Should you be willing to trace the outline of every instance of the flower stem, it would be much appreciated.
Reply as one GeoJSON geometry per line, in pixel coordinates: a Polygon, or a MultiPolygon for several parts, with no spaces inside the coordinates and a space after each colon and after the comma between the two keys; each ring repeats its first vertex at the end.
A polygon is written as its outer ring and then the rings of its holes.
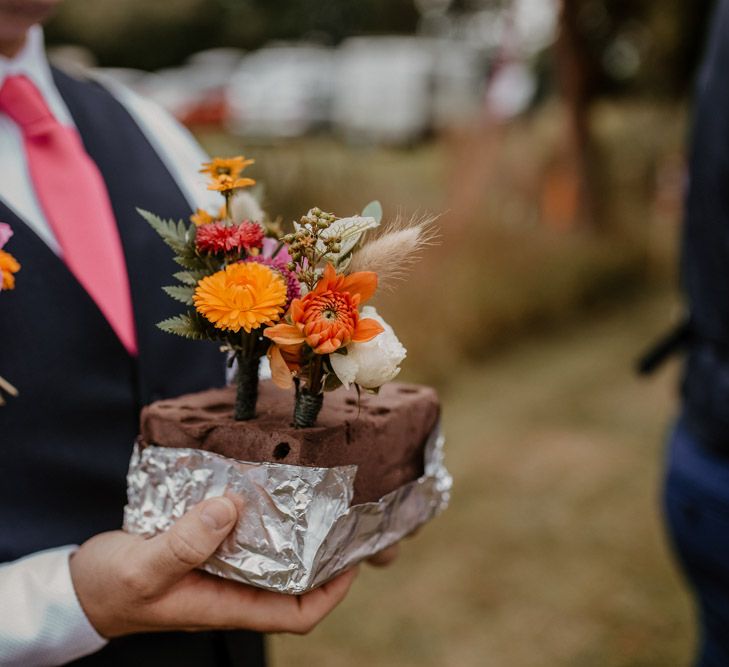
{"type": "Polygon", "coordinates": [[[301,388],[297,382],[296,387],[294,414],[294,427],[299,428],[306,428],[314,426],[323,404],[324,393],[322,383],[323,359],[321,355],[314,354],[309,367],[309,376],[307,385],[301,388]]]}
{"type": "Polygon", "coordinates": [[[246,421],[254,418],[256,414],[256,406],[258,394],[258,385],[259,357],[254,354],[247,354],[239,350],[236,354],[236,359],[238,364],[237,379],[237,387],[235,407],[235,420],[240,421],[246,421]]]}
{"type": "Polygon", "coordinates": [[[283,248],[285,244],[284,241],[279,241],[271,256],[272,259],[276,258],[276,257],[283,248]]]}
{"type": "Polygon", "coordinates": [[[294,426],[297,428],[306,428],[314,426],[323,404],[324,392],[312,393],[306,387],[297,391],[296,395],[294,413],[294,426]]]}
{"type": "Polygon", "coordinates": [[[231,202],[233,194],[233,190],[227,190],[223,192],[225,200],[225,218],[228,223],[232,225],[232,215],[231,202]]]}

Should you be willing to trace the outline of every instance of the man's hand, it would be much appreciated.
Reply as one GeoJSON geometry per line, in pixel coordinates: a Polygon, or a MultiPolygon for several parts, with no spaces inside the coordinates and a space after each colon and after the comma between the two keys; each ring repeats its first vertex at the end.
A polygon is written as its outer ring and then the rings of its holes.
{"type": "Polygon", "coordinates": [[[367,559],[367,563],[376,567],[386,567],[393,563],[399,557],[399,544],[395,544],[386,548],[367,559]]]}
{"type": "Polygon", "coordinates": [[[271,592],[215,577],[195,569],[210,557],[233,527],[237,517],[236,507],[230,499],[221,497],[202,502],[177,521],[169,531],[148,540],[119,531],[100,534],[83,544],[70,560],[71,576],[80,602],[91,623],[102,636],[110,638],[132,633],[171,630],[246,629],[264,632],[307,633],[344,598],[356,574],[356,570],[350,570],[321,587],[299,597],[271,592]]]}

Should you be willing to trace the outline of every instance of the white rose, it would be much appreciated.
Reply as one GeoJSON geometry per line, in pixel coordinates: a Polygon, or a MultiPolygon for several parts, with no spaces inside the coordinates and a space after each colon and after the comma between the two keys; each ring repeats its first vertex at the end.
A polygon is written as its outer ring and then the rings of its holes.
{"type": "Polygon", "coordinates": [[[350,343],[346,348],[347,354],[331,354],[330,359],[334,372],[342,383],[348,388],[352,382],[368,389],[374,389],[379,387],[395,378],[400,370],[399,366],[406,356],[407,351],[396,336],[391,326],[385,322],[372,306],[365,306],[361,312],[361,317],[375,319],[384,327],[384,331],[379,334],[369,341],[362,343],[350,343]]]}

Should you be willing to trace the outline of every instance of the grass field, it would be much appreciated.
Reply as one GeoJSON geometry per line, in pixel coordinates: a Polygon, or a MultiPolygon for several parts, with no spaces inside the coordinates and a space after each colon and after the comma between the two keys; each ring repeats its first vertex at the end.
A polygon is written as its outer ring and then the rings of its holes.
{"type": "Polygon", "coordinates": [[[654,378],[639,381],[630,370],[637,351],[670,320],[674,302],[669,296],[653,295],[590,317],[586,322],[521,342],[481,365],[462,369],[444,393],[444,418],[448,441],[447,462],[456,482],[450,509],[404,545],[400,561],[385,571],[365,568],[346,602],[308,637],[278,636],[270,640],[274,666],[435,666],[555,667],[564,665],[592,667],[671,666],[688,664],[693,642],[690,604],[664,542],[659,507],[662,449],[665,430],[675,410],[676,365],[664,369],[654,378]]]}

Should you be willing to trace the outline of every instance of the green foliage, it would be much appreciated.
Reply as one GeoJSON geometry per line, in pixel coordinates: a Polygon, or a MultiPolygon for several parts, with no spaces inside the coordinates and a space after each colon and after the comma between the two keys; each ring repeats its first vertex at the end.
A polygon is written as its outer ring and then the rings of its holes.
{"type": "Polygon", "coordinates": [[[185,268],[191,270],[199,270],[201,265],[199,258],[194,252],[186,252],[177,255],[173,258],[176,263],[185,268]]]}
{"type": "Polygon", "coordinates": [[[164,292],[174,299],[186,305],[193,305],[193,301],[192,298],[196,287],[189,285],[182,285],[180,286],[167,286],[162,288],[164,292]]]}
{"type": "Polygon", "coordinates": [[[158,327],[165,332],[175,334],[189,339],[198,340],[217,340],[216,330],[197,314],[193,311],[167,319],[157,324],[158,327]]]}
{"type": "Polygon", "coordinates": [[[361,213],[362,217],[370,217],[374,218],[377,223],[381,223],[383,215],[383,209],[381,204],[378,200],[374,200],[367,204],[364,208],[361,213]]]}
{"type": "Polygon", "coordinates": [[[191,240],[194,240],[195,228],[191,225],[189,229],[181,219],[176,223],[172,220],[165,220],[150,212],[137,208],[139,213],[162,238],[168,246],[172,248],[176,253],[185,253],[191,240]]]}
{"type": "Polygon", "coordinates": [[[209,272],[201,271],[180,271],[173,274],[174,278],[185,285],[196,286],[198,282],[208,275],[209,275],[209,272]]]}
{"type": "MultiPolygon", "coordinates": [[[[187,270],[175,272],[172,276],[182,284],[162,287],[163,291],[172,298],[188,306],[192,306],[194,291],[199,281],[219,269],[214,262],[198,253],[195,245],[196,229],[193,225],[187,225],[182,221],[166,220],[148,211],[137,209],[140,214],[174,252],[174,261],[187,270]]],[[[221,334],[212,324],[193,310],[181,315],[164,320],[156,325],[163,331],[196,340],[221,340],[221,334]]]]}
{"type": "Polygon", "coordinates": [[[116,0],[112,2],[81,0],[66,0],[58,5],[54,18],[45,25],[48,45],[77,44],[90,48],[102,66],[132,67],[150,70],[178,65],[194,52],[213,47],[258,48],[272,40],[297,40],[308,37],[334,44],[353,34],[413,33],[417,27],[418,13],[412,0],[167,0],[160,2],[145,0],[116,0]]]}
{"type": "Polygon", "coordinates": [[[327,364],[326,370],[323,375],[322,382],[323,390],[326,392],[332,391],[342,386],[342,382],[335,373],[331,370],[327,364]]]}

